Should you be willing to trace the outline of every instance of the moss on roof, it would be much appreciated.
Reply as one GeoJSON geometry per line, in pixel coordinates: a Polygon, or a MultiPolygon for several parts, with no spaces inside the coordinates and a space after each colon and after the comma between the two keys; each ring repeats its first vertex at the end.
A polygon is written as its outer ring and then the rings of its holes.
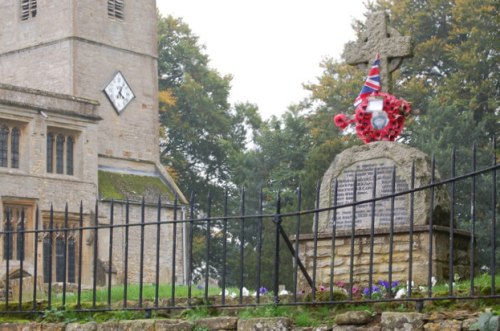
{"type": "Polygon", "coordinates": [[[170,188],[157,176],[143,176],[110,172],[102,170],[98,172],[98,183],[99,195],[101,199],[130,200],[140,200],[144,197],[147,202],[158,202],[158,196],[161,195],[163,201],[174,201],[174,194],[170,188]]]}

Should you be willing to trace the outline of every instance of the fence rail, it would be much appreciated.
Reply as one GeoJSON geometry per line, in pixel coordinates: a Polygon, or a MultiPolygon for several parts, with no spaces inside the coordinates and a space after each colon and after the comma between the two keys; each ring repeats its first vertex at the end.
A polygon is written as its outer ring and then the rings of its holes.
{"type": "MultiPolygon", "coordinates": [[[[76,212],[70,212],[68,205],[62,213],[37,207],[32,213],[22,208],[4,207],[4,219],[0,234],[2,260],[0,264],[0,314],[39,312],[56,306],[82,311],[182,309],[202,304],[218,307],[253,306],[270,302],[285,305],[331,304],[377,302],[415,302],[420,309],[424,301],[459,299],[463,300],[500,299],[498,260],[497,214],[500,208],[497,200],[498,180],[496,174],[498,167],[495,156],[490,166],[476,169],[476,154],[473,150],[470,173],[456,175],[455,155],[452,155],[451,178],[436,181],[434,159],[432,163],[432,178],[430,183],[415,188],[415,166],[411,170],[411,183],[408,189],[396,191],[396,168],[392,173],[392,193],[377,197],[377,172],[373,171],[372,198],[356,201],[357,179],[355,174],[351,203],[320,208],[319,202],[313,210],[302,210],[302,192],[298,188],[292,203],[283,201],[279,192],[271,203],[261,192],[253,201],[243,189],[235,208],[226,193],[222,202],[221,215],[214,216],[212,197],[208,198],[208,207],[202,214],[193,197],[187,206],[175,203],[149,205],[144,201],[133,204],[127,201],[98,201],[91,210],[80,204],[76,212]],[[429,224],[414,225],[415,195],[422,192],[430,193],[429,224]],[[445,190],[449,196],[447,224],[435,224],[436,190],[445,190]],[[379,201],[389,201],[390,226],[380,229],[375,227],[375,211],[379,201]],[[402,197],[409,199],[409,219],[404,226],[394,223],[396,200],[402,197]],[[356,213],[361,207],[370,210],[371,225],[363,230],[356,227],[356,213]],[[352,210],[352,218],[347,228],[337,228],[337,222],[342,210],[352,210]],[[329,212],[333,214],[329,231],[319,232],[320,214],[329,212]],[[417,274],[423,274],[424,281],[416,284],[417,274]],[[379,267],[377,260],[383,254],[383,267],[379,267]],[[429,245],[420,249],[415,247],[425,242],[429,245]],[[375,279],[376,275],[387,275],[384,279],[375,279]]],[[[333,196],[338,197],[338,182],[333,185],[333,196]]],[[[316,201],[321,200],[318,187],[316,201]]]]}

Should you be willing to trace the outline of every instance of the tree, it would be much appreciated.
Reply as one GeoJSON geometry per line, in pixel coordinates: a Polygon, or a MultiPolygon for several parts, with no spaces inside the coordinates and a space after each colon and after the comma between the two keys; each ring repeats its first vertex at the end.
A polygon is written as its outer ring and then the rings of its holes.
{"type": "MultiPolygon", "coordinates": [[[[224,195],[227,191],[230,215],[237,214],[239,202],[237,198],[239,187],[244,181],[238,182],[240,166],[246,156],[246,148],[249,138],[255,135],[262,122],[256,106],[248,103],[231,106],[228,101],[231,77],[221,75],[209,66],[209,58],[204,52],[204,46],[200,45],[198,39],[181,19],[169,16],[159,18],[158,34],[159,44],[159,56],[160,118],[163,135],[161,161],[175,177],[181,189],[188,194],[195,193],[196,217],[202,218],[210,212],[210,216],[216,218],[223,215],[224,195]]],[[[210,276],[220,279],[223,271],[222,258],[224,241],[222,233],[223,221],[213,218],[209,227],[206,221],[194,222],[192,228],[193,252],[193,266],[197,277],[203,277],[205,265],[210,265],[210,276]],[[210,243],[210,251],[205,250],[210,243]]],[[[240,222],[228,222],[227,227],[227,284],[237,285],[239,244],[242,240],[240,222]]],[[[255,243],[255,234],[247,235],[246,241],[255,243]]]]}
{"type": "Polygon", "coordinates": [[[199,201],[205,203],[209,190],[215,199],[221,200],[223,188],[231,183],[230,157],[245,148],[246,134],[242,127],[247,119],[245,112],[231,109],[228,99],[231,77],[227,76],[222,77],[216,70],[209,67],[209,59],[198,39],[181,19],[170,16],[159,18],[159,58],[160,118],[164,134],[162,145],[162,161],[174,174],[183,192],[196,192],[199,201]]]}
{"type": "MultiPolygon", "coordinates": [[[[500,27],[498,16],[499,2],[493,0],[415,1],[406,0],[395,3],[391,1],[379,1],[374,9],[386,9],[391,11],[394,27],[404,33],[410,33],[415,41],[415,57],[405,63],[398,78],[400,83],[396,88],[396,92],[413,102],[421,111],[421,115],[415,117],[405,135],[405,141],[435,156],[438,169],[444,177],[450,177],[454,171],[457,176],[472,171],[472,143],[476,146],[476,168],[489,166],[493,157],[491,146],[496,134],[500,133],[499,106],[500,83],[499,76],[499,59],[500,51],[496,32],[500,27]],[[452,169],[451,153],[455,148],[456,152],[455,170],[452,169]]],[[[472,228],[470,207],[471,193],[470,183],[466,183],[457,189],[456,203],[459,226],[468,229],[472,228]]],[[[487,263],[491,252],[489,234],[489,226],[492,214],[477,215],[479,258],[481,263],[487,263]]],[[[491,178],[477,177],[476,201],[478,210],[489,210],[493,213],[497,212],[489,204],[491,194],[482,183],[491,183],[491,178]]]]}
{"type": "MultiPolygon", "coordinates": [[[[405,61],[393,78],[394,94],[411,102],[416,112],[407,122],[407,126],[400,141],[417,147],[429,154],[435,155],[437,166],[444,178],[451,175],[451,153],[455,147],[457,152],[455,174],[460,175],[471,171],[472,142],[476,142],[477,167],[490,165],[492,157],[491,142],[500,130],[498,95],[500,91],[498,63],[499,54],[497,34],[498,28],[498,1],[488,0],[474,1],[468,0],[444,1],[413,0],[393,1],[380,0],[367,5],[369,11],[386,10],[390,14],[392,26],[404,35],[411,35],[414,42],[414,58],[405,61]]],[[[356,143],[357,138],[352,138],[350,133],[340,133],[331,123],[331,117],[341,112],[352,113],[353,108],[351,104],[360,88],[366,73],[327,58],[321,65],[326,69],[316,83],[304,86],[312,93],[301,105],[312,136],[312,144],[309,150],[304,173],[309,176],[301,181],[311,189],[313,181],[319,179],[335,155],[351,144],[356,143]]],[[[458,188],[457,212],[461,215],[459,222],[462,227],[470,228],[470,183],[458,188]]],[[[483,190],[482,182],[491,182],[491,178],[477,178],[477,203],[486,205],[479,209],[488,210],[490,192],[483,190]]],[[[480,240],[481,250],[487,252],[489,243],[487,226],[479,230],[480,240]]],[[[365,28],[363,22],[354,22],[358,37],[365,28]]],[[[489,224],[490,214],[478,220],[478,224],[489,224]]],[[[481,254],[482,263],[488,260],[488,254],[481,254]]],[[[313,196],[309,190],[308,196],[313,196]]]]}

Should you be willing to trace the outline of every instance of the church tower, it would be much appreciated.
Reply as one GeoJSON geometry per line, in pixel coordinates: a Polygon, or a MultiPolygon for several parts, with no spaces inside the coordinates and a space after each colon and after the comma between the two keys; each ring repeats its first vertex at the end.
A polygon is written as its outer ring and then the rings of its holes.
{"type": "Polygon", "coordinates": [[[65,268],[69,282],[75,282],[78,272],[82,272],[82,283],[108,282],[111,277],[103,277],[103,273],[113,276],[112,283],[141,280],[151,282],[157,279],[183,281],[183,269],[172,267],[174,263],[181,263],[183,255],[179,235],[169,220],[176,219],[186,200],[159,160],[159,133],[157,55],[157,13],[155,0],[13,0],[0,3],[0,233],[16,224],[24,229],[45,231],[43,241],[27,237],[25,250],[21,249],[14,234],[10,238],[0,237],[0,261],[10,261],[8,273],[22,267],[30,275],[35,266],[43,271],[43,282],[64,281],[65,268]],[[65,260],[52,243],[64,237],[63,227],[78,229],[82,218],[85,226],[98,224],[99,241],[80,240],[76,229],[65,260]],[[110,224],[119,225],[142,222],[161,217],[162,228],[150,227],[140,234],[137,226],[130,229],[127,252],[123,243],[125,236],[123,227],[110,231],[110,224]],[[142,256],[155,256],[155,247],[149,245],[140,250],[143,242],[155,242],[160,238],[165,250],[172,252],[175,257],[162,255],[154,267],[149,259],[141,266],[142,256]],[[84,261],[80,267],[73,262],[78,256],[84,261]],[[94,268],[83,268],[92,262],[94,268]],[[159,197],[162,204],[157,208],[159,197]]]}
{"type": "Polygon", "coordinates": [[[98,135],[98,145],[99,165],[107,166],[114,163],[108,159],[158,163],[159,157],[158,137],[157,80],[156,5],[155,0],[132,1],[128,0],[85,0],[71,1],[49,0],[16,0],[0,2],[0,21],[2,25],[0,32],[0,81],[4,83],[95,100],[99,102],[98,115],[103,119],[99,122],[98,135]]]}

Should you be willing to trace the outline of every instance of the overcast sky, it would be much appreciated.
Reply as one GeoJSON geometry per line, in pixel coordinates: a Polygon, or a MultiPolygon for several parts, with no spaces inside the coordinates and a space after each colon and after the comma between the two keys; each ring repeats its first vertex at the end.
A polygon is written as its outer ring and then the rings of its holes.
{"type": "Polygon", "coordinates": [[[206,47],[205,51],[210,59],[210,66],[223,75],[229,74],[233,76],[230,99],[231,103],[247,101],[258,105],[261,115],[266,119],[273,114],[278,115],[284,112],[289,105],[296,103],[308,95],[302,88],[302,83],[313,82],[321,75],[320,63],[326,56],[339,59],[345,43],[356,40],[351,25],[354,18],[362,19],[365,8],[361,0],[338,1],[334,0],[157,0],[157,6],[162,14],[182,18],[190,27],[192,31],[206,47]]]}

